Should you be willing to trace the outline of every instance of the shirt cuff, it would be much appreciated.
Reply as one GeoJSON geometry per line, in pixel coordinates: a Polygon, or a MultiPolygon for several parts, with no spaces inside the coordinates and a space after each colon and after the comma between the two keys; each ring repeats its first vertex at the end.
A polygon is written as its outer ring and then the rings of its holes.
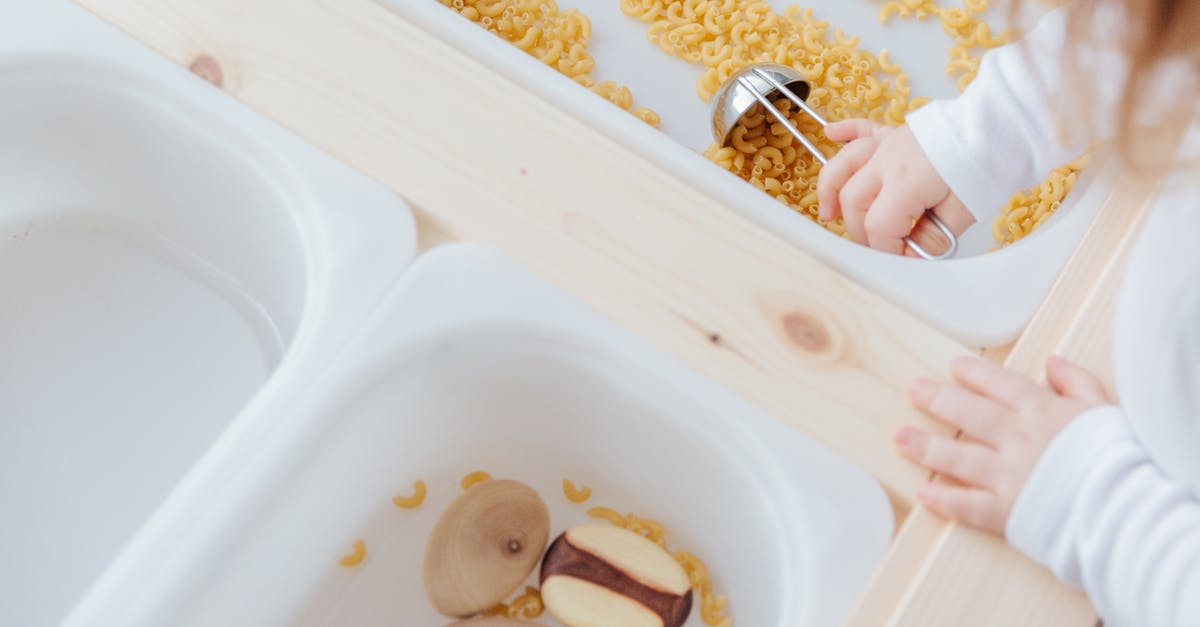
{"type": "Polygon", "coordinates": [[[1037,562],[1048,566],[1057,540],[1068,526],[1072,508],[1089,473],[1094,470],[1103,450],[1113,444],[1131,437],[1125,417],[1120,408],[1110,405],[1094,408],[1084,413],[1067,425],[1052,441],[1036,465],[1016,501],[1006,526],[1006,537],[1010,544],[1037,562]]]}
{"type": "Polygon", "coordinates": [[[908,115],[906,122],[920,146],[938,174],[951,190],[973,215],[979,224],[989,224],[1003,204],[1003,199],[997,200],[998,185],[989,176],[986,169],[979,165],[973,157],[971,149],[956,136],[956,129],[962,128],[966,121],[956,120],[951,110],[958,101],[934,101],[908,115]]]}

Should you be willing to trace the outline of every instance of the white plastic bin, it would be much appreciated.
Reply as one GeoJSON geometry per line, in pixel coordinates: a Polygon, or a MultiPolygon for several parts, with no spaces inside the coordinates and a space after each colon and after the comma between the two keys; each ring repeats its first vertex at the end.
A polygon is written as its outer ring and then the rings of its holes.
{"type": "MultiPolygon", "coordinates": [[[[423,547],[440,511],[460,492],[459,479],[476,468],[534,485],[550,507],[552,534],[587,520],[586,509],[597,504],[663,521],[672,547],[690,550],[706,561],[716,590],[728,594],[735,625],[832,625],[843,618],[883,555],[892,531],[891,511],[883,491],[867,474],[670,359],[494,252],[459,244],[423,255],[321,381],[262,410],[264,416],[290,416],[243,457],[225,456],[239,483],[198,493],[174,513],[178,523],[124,577],[143,585],[118,587],[120,594],[94,593],[71,625],[346,625],[445,624],[425,598],[421,575],[423,547]],[[154,578],[173,543],[189,544],[194,555],[187,576],[165,591],[154,578]],[[420,478],[428,484],[428,500],[417,510],[400,510],[390,502],[420,478]],[[563,477],[593,487],[588,504],[571,504],[560,491],[563,477]],[[358,538],[367,544],[367,559],[356,568],[340,568],[338,560],[358,538]]],[[[702,624],[695,613],[688,625],[702,624]]]]}
{"type": "MultiPolygon", "coordinates": [[[[1059,212],[1039,230],[1011,247],[987,254],[994,245],[988,225],[977,225],[965,236],[959,258],[935,263],[880,253],[837,237],[699,155],[712,141],[709,107],[697,98],[693,84],[702,71],[698,66],[667,55],[646,39],[646,25],[620,12],[618,0],[558,0],[560,8],[578,8],[592,20],[592,52],[596,59],[595,78],[629,84],[638,106],[647,106],[662,114],[662,132],[654,129],[434,0],[377,0],[501,74],[587,122],[607,136],[664,166],[667,170],[788,241],[971,346],[1000,345],[1015,338],[1032,317],[1109,192],[1101,175],[1102,162],[1088,169],[1059,212]]],[[[951,42],[936,19],[899,21],[886,26],[877,22],[878,3],[865,0],[814,0],[798,3],[851,35],[862,36],[862,47],[877,52],[883,48],[912,75],[913,94],[935,97],[951,97],[957,90],[943,70],[951,42]]],[[[778,11],[795,4],[797,0],[769,0],[778,11]]],[[[1008,25],[1004,10],[991,19],[999,27],[1008,25]]]]}
{"type": "Polygon", "coordinates": [[[0,604],[0,624],[34,627],[59,621],[213,442],[255,398],[269,396],[273,373],[303,379],[338,349],[411,259],[415,246],[412,219],[401,200],[194,77],[156,57],[66,1],[16,3],[0,22],[0,500],[0,582],[7,600],[0,604]]]}

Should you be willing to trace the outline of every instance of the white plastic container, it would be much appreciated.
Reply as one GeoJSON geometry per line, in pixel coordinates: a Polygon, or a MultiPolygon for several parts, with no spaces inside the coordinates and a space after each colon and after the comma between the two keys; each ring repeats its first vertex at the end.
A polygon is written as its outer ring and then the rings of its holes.
{"type": "Polygon", "coordinates": [[[65,1],[8,2],[0,12],[0,504],[0,589],[0,624],[31,627],[58,622],[235,417],[271,397],[280,380],[304,381],[337,352],[411,260],[416,234],[408,209],[397,197],[65,1]]]}
{"type": "Polygon", "coordinates": [[[225,437],[211,454],[226,464],[206,470],[237,479],[236,486],[213,480],[159,514],[178,522],[157,528],[139,554],[94,590],[69,625],[164,625],[436,625],[451,622],[435,613],[424,594],[420,570],[425,541],[440,512],[460,491],[459,478],[476,468],[534,485],[550,507],[552,534],[587,520],[586,507],[601,505],[657,519],[666,525],[671,546],[692,551],[705,559],[717,591],[728,594],[735,625],[833,625],[843,618],[883,555],[892,531],[891,511],[882,490],[867,474],[702,378],[497,254],[464,244],[435,249],[420,258],[322,379],[261,408],[260,423],[274,425],[251,447],[225,437]],[[417,510],[400,510],[390,502],[419,478],[428,484],[428,500],[417,510]],[[560,491],[564,476],[594,489],[586,505],[571,504],[560,491]],[[336,563],[357,538],[367,543],[367,559],[354,569],[336,563]]]}
{"type": "MultiPolygon", "coordinates": [[[[620,13],[618,0],[558,0],[560,8],[577,7],[593,21],[591,51],[597,61],[596,80],[613,80],[630,86],[637,106],[647,106],[662,114],[662,131],[655,130],[434,0],[378,0],[381,4],[417,23],[508,78],[574,114],[609,137],[654,160],[679,177],[780,236],[971,346],[999,345],[1015,338],[1032,317],[1109,191],[1097,174],[1102,166],[1090,167],[1055,217],[1031,236],[999,252],[985,253],[994,246],[989,225],[977,225],[964,237],[958,259],[934,263],[882,254],[835,236],[697,154],[712,142],[709,107],[696,96],[694,84],[701,68],[666,54],[645,38],[646,24],[620,13]]],[[[950,40],[936,19],[880,24],[877,19],[879,3],[866,0],[815,0],[800,4],[848,34],[862,37],[862,47],[876,52],[883,48],[912,75],[913,94],[950,98],[957,90],[943,71],[950,40]]],[[[797,0],[769,0],[780,11],[797,0]]],[[[995,26],[1006,26],[1007,16],[996,15],[995,26]]]]}
{"type": "Polygon", "coordinates": [[[550,503],[555,531],[586,519],[584,506],[569,504],[558,490],[564,476],[594,488],[593,502],[660,519],[670,528],[672,545],[703,556],[740,625],[831,624],[845,613],[882,556],[892,531],[891,510],[879,486],[867,474],[746,404],[494,253],[466,246],[439,249],[409,267],[415,246],[412,219],[399,199],[64,0],[26,0],[5,7],[0,27],[0,372],[0,581],[0,624],[113,626],[214,625],[440,624],[421,590],[419,558],[429,530],[463,473],[478,468],[530,482],[550,503]],[[389,500],[419,478],[429,482],[429,500],[417,511],[399,511],[389,500]],[[369,559],[358,569],[339,569],[336,561],[358,537],[368,541],[369,559]]]}

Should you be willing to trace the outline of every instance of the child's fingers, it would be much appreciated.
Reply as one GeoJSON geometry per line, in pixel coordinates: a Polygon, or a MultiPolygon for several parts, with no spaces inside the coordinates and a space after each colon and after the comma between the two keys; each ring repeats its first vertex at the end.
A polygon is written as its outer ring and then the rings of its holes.
{"type": "MultiPolygon", "coordinates": [[[[976,221],[974,216],[957,197],[952,194],[948,194],[945,199],[929,209],[935,215],[957,236],[961,236],[976,221]]],[[[904,253],[907,257],[921,258],[918,254],[906,245],[904,253]]]]}
{"type": "Polygon", "coordinates": [[[921,204],[915,191],[904,185],[897,183],[884,184],[865,216],[864,226],[870,247],[881,251],[899,255],[905,251],[904,239],[911,232],[914,220],[925,212],[925,207],[921,204]]]}
{"type": "Polygon", "coordinates": [[[864,224],[867,210],[878,194],[881,186],[881,179],[879,173],[869,163],[861,169],[843,186],[839,196],[840,211],[847,231],[853,240],[861,244],[867,244],[867,238],[864,224]]]}
{"type": "Polygon", "coordinates": [[[869,120],[861,118],[841,120],[830,124],[825,129],[826,136],[833,141],[842,142],[849,142],[861,138],[872,136],[881,126],[869,120]]]}
{"type": "Polygon", "coordinates": [[[1102,382],[1093,374],[1057,356],[1048,359],[1046,365],[1046,373],[1047,383],[1059,394],[1066,397],[1101,404],[1105,404],[1110,402],[1107,392],[1102,382]]]}
{"type": "Polygon", "coordinates": [[[921,485],[917,492],[917,498],[926,508],[942,517],[1003,536],[1004,530],[1004,517],[996,497],[993,493],[976,488],[962,488],[929,482],[921,485]]]}
{"type": "Polygon", "coordinates": [[[972,225],[976,222],[975,217],[956,196],[950,193],[940,202],[931,208],[932,212],[945,223],[950,230],[957,235],[961,235],[972,225]]]}
{"type": "Polygon", "coordinates": [[[942,436],[929,434],[911,427],[903,427],[895,433],[893,440],[900,453],[912,462],[943,475],[951,477],[969,486],[991,488],[995,481],[995,461],[997,454],[994,450],[978,444],[955,440],[942,436]]]}
{"type": "Polygon", "coordinates": [[[914,406],[931,416],[960,430],[974,439],[989,445],[995,445],[1000,433],[1003,418],[1008,410],[996,402],[954,385],[940,385],[928,379],[916,378],[909,387],[909,395],[914,406]]]}
{"type": "Polygon", "coordinates": [[[818,181],[819,218],[827,222],[837,217],[840,213],[839,193],[852,176],[862,168],[870,159],[878,145],[877,141],[870,138],[853,141],[835,155],[821,170],[818,181]]]}
{"type": "Polygon", "coordinates": [[[960,357],[950,362],[951,373],[955,380],[965,387],[1004,406],[1021,410],[1047,392],[1027,376],[1006,369],[990,361],[972,357],[960,357]]]}

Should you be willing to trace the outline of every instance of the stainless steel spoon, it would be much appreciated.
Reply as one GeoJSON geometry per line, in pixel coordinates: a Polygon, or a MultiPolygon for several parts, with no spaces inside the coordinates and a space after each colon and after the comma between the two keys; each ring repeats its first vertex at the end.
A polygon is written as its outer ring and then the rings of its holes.
{"type": "MultiPolygon", "coordinates": [[[[811,90],[809,83],[794,69],[779,64],[765,63],[750,66],[731,76],[718,92],[713,102],[712,121],[714,138],[719,145],[724,146],[740,120],[757,104],[778,121],[824,166],[828,161],[813,142],[773,105],[772,98],[781,95],[788,99],[824,128],[828,123],[819,113],[807,104],[806,100],[811,90]]],[[[904,238],[905,244],[919,256],[928,260],[940,260],[953,257],[959,247],[957,238],[947,225],[932,211],[927,211],[914,227],[913,233],[930,233],[930,229],[922,228],[921,222],[929,221],[942,236],[922,237],[924,245],[909,237],[904,238]],[[945,251],[936,254],[930,251],[934,244],[945,246],[945,251]]]]}

